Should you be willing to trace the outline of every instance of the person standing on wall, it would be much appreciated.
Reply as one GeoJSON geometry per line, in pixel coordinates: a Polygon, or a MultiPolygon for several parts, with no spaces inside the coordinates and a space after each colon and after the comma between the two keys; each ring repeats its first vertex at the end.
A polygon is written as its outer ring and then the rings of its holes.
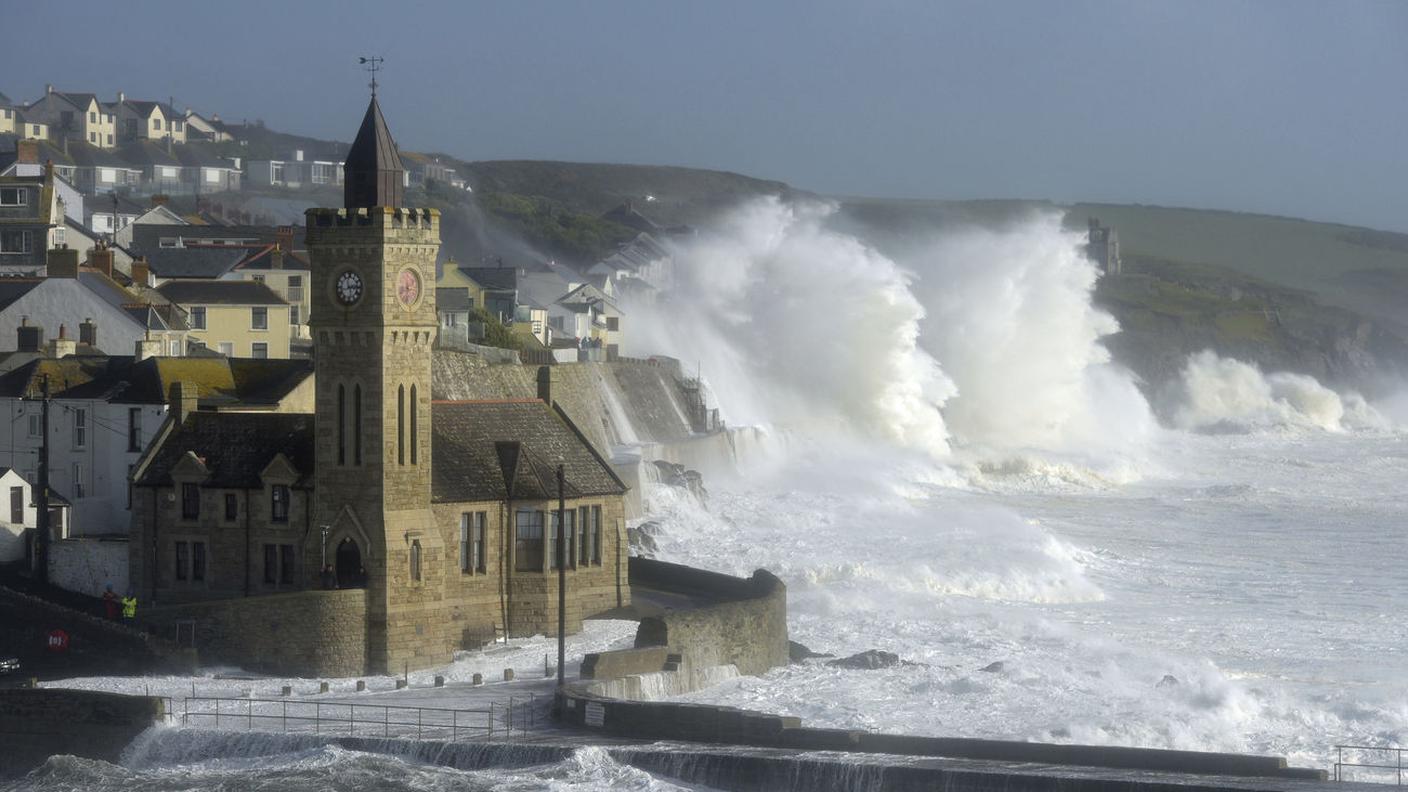
{"type": "Polygon", "coordinates": [[[129,587],[126,596],[122,598],[121,602],[122,606],[122,616],[124,623],[130,626],[134,624],[137,606],[137,599],[135,595],[135,591],[129,587]]]}
{"type": "Polygon", "coordinates": [[[112,583],[106,585],[102,598],[105,618],[112,621],[118,620],[118,613],[119,601],[117,596],[113,590],[112,583]]]}

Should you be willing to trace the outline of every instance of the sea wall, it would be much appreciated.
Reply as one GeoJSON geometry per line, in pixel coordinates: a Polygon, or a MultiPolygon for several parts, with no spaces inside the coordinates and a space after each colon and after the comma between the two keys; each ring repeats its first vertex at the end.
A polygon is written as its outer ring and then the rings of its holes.
{"type": "Polygon", "coordinates": [[[69,754],[116,763],[124,749],[138,735],[164,718],[163,700],[158,698],[87,691],[38,688],[0,690],[0,754],[0,778],[19,776],[42,763],[53,754],[69,754]]]}
{"type": "Polygon", "coordinates": [[[126,537],[110,539],[106,538],[80,537],[56,541],[50,546],[49,569],[51,583],[65,589],[93,596],[102,596],[108,584],[119,597],[127,591],[129,579],[129,543],[126,537]]]}
{"type": "Polygon", "coordinates": [[[367,615],[366,590],[359,589],[305,591],[148,608],[140,616],[143,624],[185,645],[193,645],[204,665],[219,662],[234,664],[250,670],[278,669],[280,673],[313,676],[355,676],[363,673],[367,666],[367,615]]]}
{"type": "Polygon", "coordinates": [[[631,584],[638,602],[656,600],[663,593],[666,600],[684,603],[641,618],[633,649],[586,654],[581,666],[582,690],[594,696],[628,700],[648,700],[699,690],[736,675],[758,675],[788,662],[785,584],[765,570],[757,570],[751,578],[744,579],[650,559],[631,558],[629,567],[631,584]]]}

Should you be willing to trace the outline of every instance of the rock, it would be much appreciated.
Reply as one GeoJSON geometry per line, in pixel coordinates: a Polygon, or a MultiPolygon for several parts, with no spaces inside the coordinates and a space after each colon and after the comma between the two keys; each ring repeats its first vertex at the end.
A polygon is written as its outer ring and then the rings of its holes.
{"type": "Polygon", "coordinates": [[[707,491],[704,486],[702,476],[698,471],[687,469],[682,465],[662,460],[654,460],[652,463],[656,470],[656,479],[658,483],[674,487],[685,489],[691,493],[702,503],[707,499],[707,491]]]}
{"type": "Polygon", "coordinates": [[[627,528],[628,545],[632,554],[646,558],[652,558],[658,551],[658,546],[655,537],[661,529],[659,523],[648,521],[636,526],[627,528]]]}
{"type": "Polygon", "coordinates": [[[1173,687],[1181,684],[1179,679],[1170,674],[1165,674],[1155,687],[1160,688],[1173,687]]]}
{"type": "Polygon", "coordinates": [[[835,657],[831,654],[814,652],[806,646],[800,643],[789,640],[789,660],[793,663],[798,663],[809,659],[835,657]]]}
{"type": "Polygon", "coordinates": [[[896,654],[878,650],[872,649],[844,658],[829,661],[826,665],[835,667],[864,670],[869,670],[892,667],[903,663],[896,654]]]}
{"type": "Polygon", "coordinates": [[[983,672],[994,673],[1001,673],[1005,668],[1005,661],[996,661],[978,670],[983,672]]]}

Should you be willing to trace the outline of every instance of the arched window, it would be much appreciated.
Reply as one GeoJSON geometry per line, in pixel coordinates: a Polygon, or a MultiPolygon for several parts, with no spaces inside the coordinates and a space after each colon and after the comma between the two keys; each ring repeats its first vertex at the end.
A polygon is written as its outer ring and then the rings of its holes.
{"type": "Polygon", "coordinates": [[[412,383],[410,391],[410,460],[412,465],[418,464],[418,409],[417,386],[412,383]]]}
{"type": "Polygon", "coordinates": [[[421,545],[418,539],[412,541],[410,552],[410,569],[411,581],[418,582],[422,580],[421,564],[421,545]]]}
{"type": "Polygon", "coordinates": [[[352,430],[354,454],[353,453],[354,464],[358,466],[362,465],[362,433],[363,429],[362,414],[362,396],[360,384],[356,384],[353,391],[353,417],[352,430]]]}
{"type": "Polygon", "coordinates": [[[399,465],[404,465],[405,461],[405,389],[403,384],[398,389],[397,418],[397,456],[399,465]]]}
{"type": "Polygon", "coordinates": [[[345,387],[339,383],[337,390],[337,463],[340,467],[346,463],[345,443],[346,420],[345,387]]]}

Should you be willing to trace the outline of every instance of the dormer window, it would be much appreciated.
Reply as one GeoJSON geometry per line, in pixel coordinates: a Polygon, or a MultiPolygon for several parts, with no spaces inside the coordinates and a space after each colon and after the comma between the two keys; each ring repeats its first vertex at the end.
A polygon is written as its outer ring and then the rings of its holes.
{"type": "Polygon", "coordinates": [[[289,510],[290,490],[287,485],[278,484],[271,486],[271,500],[270,517],[272,522],[279,523],[287,523],[289,519],[289,510]]]}

